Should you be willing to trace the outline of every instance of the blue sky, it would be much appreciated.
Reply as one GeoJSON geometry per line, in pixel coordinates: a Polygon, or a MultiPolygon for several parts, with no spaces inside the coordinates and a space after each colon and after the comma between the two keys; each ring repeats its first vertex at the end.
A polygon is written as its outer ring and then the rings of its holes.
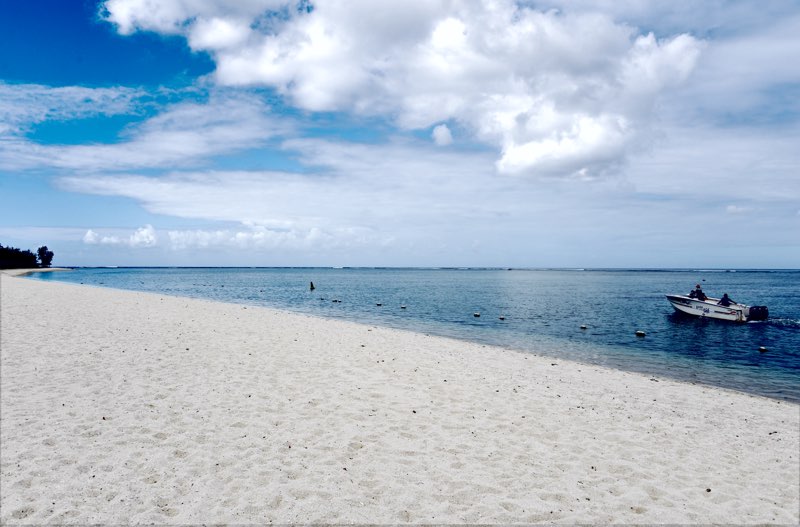
{"type": "Polygon", "coordinates": [[[34,249],[45,244],[55,252],[55,265],[225,265],[609,267],[797,267],[800,262],[800,51],[800,7],[796,2],[592,0],[527,2],[406,0],[401,1],[164,0],[32,1],[0,3],[0,244],[34,249]]]}

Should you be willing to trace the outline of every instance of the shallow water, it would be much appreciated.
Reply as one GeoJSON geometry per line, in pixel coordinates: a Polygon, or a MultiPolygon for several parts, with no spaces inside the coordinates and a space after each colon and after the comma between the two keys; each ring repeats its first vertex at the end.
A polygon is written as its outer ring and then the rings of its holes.
{"type": "Polygon", "coordinates": [[[796,270],[530,270],[447,269],[203,268],[93,268],[64,273],[44,273],[33,275],[35,279],[72,282],[271,307],[446,336],[667,377],[720,386],[800,403],[800,271],[796,270]],[[768,305],[770,320],[745,324],[691,318],[675,314],[663,295],[670,293],[686,293],[697,283],[702,283],[707,294],[718,297],[727,292],[734,300],[753,305],[768,305]],[[646,337],[636,337],[637,329],[646,332],[646,337]],[[769,350],[765,353],[758,352],[761,345],[769,350]],[[308,290],[312,280],[317,289],[308,290]]]}

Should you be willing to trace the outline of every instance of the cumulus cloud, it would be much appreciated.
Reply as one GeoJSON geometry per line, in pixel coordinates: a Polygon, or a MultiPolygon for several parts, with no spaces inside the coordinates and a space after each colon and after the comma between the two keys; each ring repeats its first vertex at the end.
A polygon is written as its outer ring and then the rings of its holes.
{"type": "Polygon", "coordinates": [[[127,237],[114,234],[110,234],[102,236],[92,229],[87,230],[82,239],[84,244],[93,245],[122,245],[134,248],[153,247],[157,245],[158,239],[156,232],[153,226],[149,224],[139,228],[127,237]]]}
{"type": "Polygon", "coordinates": [[[85,234],[83,238],[83,242],[87,244],[94,244],[98,243],[100,238],[98,234],[94,231],[90,229],[85,234]]]}
{"type": "Polygon", "coordinates": [[[151,247],[157,244],[157,237],[154,229],[152,225],[147,225],[144,227],[138,228],[129,238],[128,242],[131,247],[151,247]]]}
{"type": "Polygon", "coordinates": [[[389,117],[406,130],[425,129],[445,121],[457,122],[467,133],[498,150],[497,170],[507,174],[596,177],[616,167],[646,142],[654,105],[663,93],[684,81],[692,73],[704,44],[686,33],[658,39],[596,12],[542,11],[511,0],[454,3],[423,0],[383,2],[333,0],[314,4],[270,1],[225,2],[221,0],[183,1],[108,0],[104,5],[105,18],[126,35],[138,29],[185,36],[194,50],[209,52],[217,63],[216,82],[226,86],[271,86],[298,108],[311,111],[345,111],[389,117]]]}
{"type": "Polygon", "coordinates": [[[252,224],[249,228],[237,230],[228,229],[208,230],[173,230],[168,232],[171,248],[175,250],[198,249],[274,249],[297,250],[321,249],[328,250],[344,246],[352,247],[363,245],[368,241],[373,241],[374,236],[369,229],[335,229],[331,231],[316,227],[305,229],[275,229],[252,224]]]}
{"type": "Polygon", "coordinates": [[[289,7],[293,2],[285,0],[241,0],[234,2],[199,0],[158,1],[146,0],[107,0],[101,8],[101,15],[116,25],[121,34],[127,35],[139,30],[145,30],[168,34],[182,34],[199,21],[227,17],[252,19],[267,11],[274,11],[289,7]],[[194,24],[186,24],[190,19],[194,24]]]}
{"type": "Polygon", "coordinates": [[[433,129],[432,136],[435,143],[440,146],[445,146],[450,145],[453,141],[452,135],[450,130],[448,126],[443,124],[437,126],[433,129]]]}
{"type": "Polygon", "coordinates": [[[87,230],[82,238],[82,242],[87,245],[129,247],[135,249],[161,246],[176,251],[182,251],[199,249],[264,250],[276,249],[297,251],[320,250],[361,247],[369,243],[380,243],[372,229],[355,227],[301,227],[285,224],[261,225],[250,222],[241,222],[238,229],[220,229],[206,230],[202,229],[172,230],[166,231],[166,244],[161,243],[156,229],[149,224],[139,228],[129,234],[119,230],[103,229],[106,234],[101,234],[92,229],[87,230]]]}

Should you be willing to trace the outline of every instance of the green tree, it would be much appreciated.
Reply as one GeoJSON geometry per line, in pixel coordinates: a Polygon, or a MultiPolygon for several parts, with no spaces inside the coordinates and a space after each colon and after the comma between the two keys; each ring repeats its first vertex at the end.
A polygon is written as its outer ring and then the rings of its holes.
{"type": "Polygon", "coordinates": [[[0,243],[0,269],[29,268],[34,268],[38,266],[36,256],[29,250],[24,250],[12,247],[3,247],[0,243]]]}

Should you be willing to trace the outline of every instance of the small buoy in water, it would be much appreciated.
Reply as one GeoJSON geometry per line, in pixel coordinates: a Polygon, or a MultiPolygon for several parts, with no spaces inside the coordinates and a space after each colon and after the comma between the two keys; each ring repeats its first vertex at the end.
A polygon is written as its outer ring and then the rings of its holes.
{"type": "Polygon", "coordinates": [[[768,349],[766,347],[762,346],[760,347],[759,348],[759,352],[763,353],[768,351],[768,349]]]}
{"type": "Polygon", "coordinates": [[[647,334],[645,332],[641,330],[637,330],[635,333],[636,336],[639,337],[643,337],[647,334]]]}
{"type": "Polygon", "coordinates": [[[500,317],[499,315],[499,320],[505,320],[505,316],[501,315],[500,317]]]}
{"type": "Polygon", "coordinates": [[[587,326],[585,325],[581,325],[580,328],[582,330],[586,330],[587,328],[587,326]]]}
{"type": "Polygon", "coordinates": [[[316,290],[315,289],[315,287],[312,280],[310,283],[310,288],[309,286],[310,291],[316,290]]]}
{"type": "Polygon", "coordinates": [[[475,312],[474,314],[473,312],[473,316],[477,318],[481,316],[479,312],[475,312]]]}

